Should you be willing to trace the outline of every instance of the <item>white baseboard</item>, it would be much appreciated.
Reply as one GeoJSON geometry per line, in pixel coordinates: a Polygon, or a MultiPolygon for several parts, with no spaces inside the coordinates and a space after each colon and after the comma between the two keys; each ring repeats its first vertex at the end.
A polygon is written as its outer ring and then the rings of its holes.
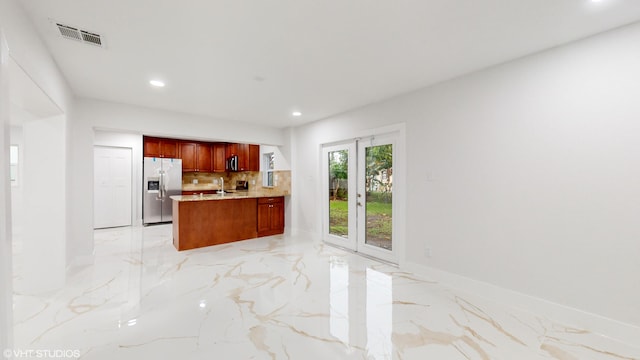
{"type": "Polygon", "coordinates": [[[537,314],[564,325],[582,329],[609,337],[628,344],[637,344],[640,337],[640,327],[560,304],[494,285],[437,269],[414,263],[407,262],[401,265],[401,269],[411,272],[427,279],[436,281],[446,286],[484,297],[492,301],[508,306],[537,314]]]}

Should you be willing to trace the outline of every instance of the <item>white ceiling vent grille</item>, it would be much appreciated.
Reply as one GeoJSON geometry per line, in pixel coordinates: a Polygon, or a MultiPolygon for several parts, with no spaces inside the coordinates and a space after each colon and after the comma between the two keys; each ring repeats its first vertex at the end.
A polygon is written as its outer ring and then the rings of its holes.
{"type": "Polygon", "coordinates": [[[81,35],[84,42],[90,43],[98,46],[102,46],[101,36],[100,35],[81,30],[81,35]]]}
{"type": "Polygon", "coordinates": [[[69,39],[83,43],[90,44],[95,46],[104,47],[104,43],[103,39],[101,35],[77,28],[59,23],[55,23],[59,31],[60,35],[64,38],[69,39]]]}

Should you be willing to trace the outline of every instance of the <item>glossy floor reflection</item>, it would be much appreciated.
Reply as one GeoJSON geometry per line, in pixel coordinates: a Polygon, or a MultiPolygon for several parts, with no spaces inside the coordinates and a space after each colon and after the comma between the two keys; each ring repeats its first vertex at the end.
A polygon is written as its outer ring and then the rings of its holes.
{"type": "Polygon", "coordinates": [[[21,294],[15,295],[15,349],[79,349],[82,359],[449,359],[640,359],[640,348],[605,337],[560,325],[534,314],[524,313],[420,278],[387,265],[299,237],[277,236],[177,253],[171,244],[171,226],[163,225],[144,228],[130,228],[96,231],[96,263],[71,274],[64,289],[50,296],[32,296],[21,294]]]}

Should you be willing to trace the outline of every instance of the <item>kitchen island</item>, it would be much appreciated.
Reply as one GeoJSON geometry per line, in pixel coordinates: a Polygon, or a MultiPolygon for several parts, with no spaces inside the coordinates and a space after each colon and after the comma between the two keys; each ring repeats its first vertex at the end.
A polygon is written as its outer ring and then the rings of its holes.
{"type": "Polygon", "coordinates": [[[274,191],[264,190],[260,191],[239,192],[220,194],[203,194],[176,196],[171,196],[173,203],[173,243],[177,250],[185,250],[255,238],[261,236],[280,234],[284,232],[284,196],[289,194],[274,191]]]}

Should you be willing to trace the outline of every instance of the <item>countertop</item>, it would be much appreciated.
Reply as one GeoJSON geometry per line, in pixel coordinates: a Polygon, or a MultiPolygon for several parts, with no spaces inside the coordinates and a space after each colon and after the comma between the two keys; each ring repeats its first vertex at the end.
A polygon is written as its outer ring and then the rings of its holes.
{"type": "Polygon", "coordinates": [[[288,196],[291,194],[287,191],[280,191],[267,189],[256,191],[248,191],[228,192],[223,195],[219,194],[175,195],[170,197],[172,200],[180,202],[187,201],[199,201],[222,200],[237,199],[258,198],[271,197],[288,196]]]}
{"type": "Polygon", "coordinates": [[[202,184],[183,184],[182,186],[182,190],[185,191],[204,191],[219,190],[220,186],[218,184],[204,183],[202,184]]]}

